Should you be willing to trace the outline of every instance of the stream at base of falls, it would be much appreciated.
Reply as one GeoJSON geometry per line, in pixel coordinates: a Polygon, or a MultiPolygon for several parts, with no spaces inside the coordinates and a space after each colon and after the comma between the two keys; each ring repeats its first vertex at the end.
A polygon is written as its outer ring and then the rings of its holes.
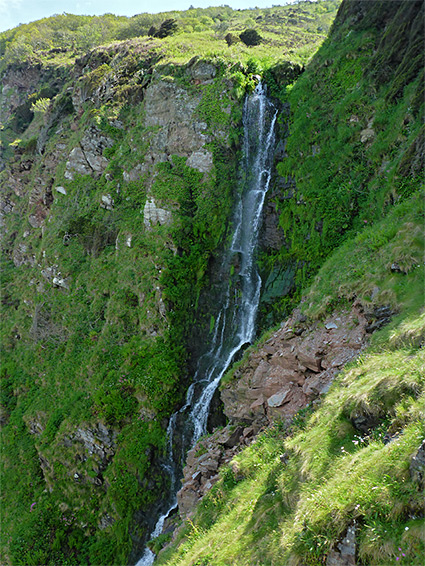
{"type": "MultiPolygon", "coordinates": [[[[167,432],[167,457],[163,467],[170,477],[170,490],[168,496],[163,502],[164,513],[160,516],[150,537],[152,539],[160,535],[166,519],[177,507],[177,492],[180,487],[181,465],[188,450],[205,434],[211,401],[223,376],[230,366],[236,355],[245,345],[252,343],[255,337],[255,322],[261,293],[261,279],[256,266],[256,251],[264,201],[270,183],[275,143],[275,128],[277,109],[267,97],[265,87],[259,82],[254,92],[245,99],[243,112],[244,141],[242,162],[240,166],[242,177],[240,192],[233,214],[233,232],[231,242],[223,257],[223,272],[230,273],[231,265],[236,270],[232,278],[237,280],[235,285],[228,285],[223,297],[208,350],[199,360],[192,384],[188,390],[185,405],[170,417],[167,432]]],[[[155,559],[154,553],[147,549],[135,566],[151,566],[155,559]]]]}

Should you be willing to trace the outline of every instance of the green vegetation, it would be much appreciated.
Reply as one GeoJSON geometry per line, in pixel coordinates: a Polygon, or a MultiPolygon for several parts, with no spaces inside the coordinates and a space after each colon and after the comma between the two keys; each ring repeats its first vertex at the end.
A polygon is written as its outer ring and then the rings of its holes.
{"type": "MultiPolygon", "coordinates": [[[[295,302],[299,297],[299,289],[307,287],[330,253],[349,239],[367,237],[369,227],[390,213],[393,205],[406,199],[423,185],[423,150],[424,130],[423,77],[417,65],[418,43],[416,28],[419,24],[420,14],[407,16],[403,8],[393,7],[392,33],[402,45],[396,58],[391,56],[393,46],[386,33],[383,39],[382,22],[389,14],[380,4],[373,17],[365,17],[355,26],[349,18],[341,18],[333,34],[324,42],[307,69],[294,84],[289,80],[293,66],[288,63],[267,69],[265,74],[273,95],[290,104],[291,110],[288,140],[285,149],[285,156],[278,165],[272,198],[280,216],[280,223],[287,244],[275,252],[262,255],[261,260],[266,272],[290,267],[295,272],[295,302]],[[399,85],[397,97],[393,95],[395,81],[399,85]],[[385,78],[380,71],[384,60],[386,71],[385,78]]],[[[275,322],[288,313],[288,297],[266,305],[269,319],[272,308],[275,322]]],[[[400,251],[396,261],[405,262],[400,251]]],[[[365,273],[364,285],[371,278],[365,273]]],[[[338,277],[344,277],[344,272],[338,270],[338,277]]]]}
{"type": "MultiPolygon", "coordinates": [[[[189,9],[181,12],[175,11],[156,14],[143,13],[129,18],[106,14],[102,16],[77,16],[70,14],[59,15],[26,24],[0,34],[0,53],[2,70],[8,65],[21,65],[25,62],[40,63],[50,66],[67,65],[77,56],[96,46],[112,42],[150,36],[166,40],[157,42],[158,50],[165,56],[179,62],[186,62],[195,54],[199,56],[228,55],[228,47],[224,39],[227,32],[237,36],[248,28],[253,29],[263,37],[264,47],[262,53],[266,56],[268,51],[275,58],[285,58],[300,57],[303,62],[314,52],[326,36],[341,0],[323,0],[318,5],[307,2],[301,2],[295,6],[276,6],[265,9],[234,10],[228,6],[189,9]],[[284,27],[287,33],[281,34],[284,27]]],[[[245,61],[251,51],[239,45],[230,56],[236,61],[245,61]]]]}
{"type": "MultiPolygon", "coordinates": [[[[401,563],[419,566],[424,552],[423,486],[408,472],[411,459],[420,446],[425,434],[425,360],[423,352],[425,330],[423,269],[411,269],[405,274],[391,275],[383,263],[381,270],[387,273],[382,283],[396,293],[401,313],[384,329],[374,334],[372,346],[340,374],[323,400],[295,418],[289,429],[279,423],[261,435],[254,444],[235,457],[231,466],[221,471],[221,480],[200,503],[195,518],[184,527],[177,542],[160,555],[158,564],[178,566],[213,563],[217,566],[291,564],[322,564],[350,526],[355,525],[359,564],[389,565],[404,556],[401,563]],[[359,415],[370,423],[368,430],[355,428],[359,415]]],[[[424,214],[418,204],[418,194],[395,207],[391,217],[369,229],[363,243],[352,241],[333,254],[321,270],[308,296],[312,303],[325,297],[338,298],[341,286],[335,275],[344,277],[354,294],[364,287],[364,271],[354,266],[368,265],[381,266],[382,254],[408,246],[405,233],[423,229],[424,214]],[[372,249],[365,243],[382,240],[382,233],[390,227],[395,233],[390,241],[372,249]]]]}
{"type": "MultiPolygon", "coordinates": [[[[278,165],[271,192],[286,239],[281,249],[261,253],[260,268],[270,280],[265,297],[264,326],[270,327],[304,295],[303,310],[315,319],[356,299],[364,305],[388,305],[398,313],[391,325],[377,333],[369,350],[340,376],[321,406],[311,407],[287,430],[278,423],[235,460],[240,472],[225,468],[219,484],[202,503],[195,521],[186,526],[177,549],[168,549],[161,560],[169,564],[319,564],[356,519],[360,561],[380,565],[393,561],[400,546],[407,564],[416,565],[423,550],[419,488],[409,476],[409,459],[418,447],[423,421],[423,269],[423,209],[420,202],[423,162],[423,86],[418,75],[417,36],[400,13],[389,28],[401,49],[397,51],[383,30],[381,9],[352,27],[349,18],[340,22],[303,74],[303,68],[324,39],[340,1],[334,0],[236,12],[227,6],[133,17],[61,15],[0,33],[0,67],[3,77],[0,182],[5,189],[5,234],[1,260],[2,362],[1,376],[2,484],[1,504],[4,535],[1,563],[23,565],[123,565],[147,532],[147,519],[168,481],[160,468],[168,416],[180,405],[190,379],[188,365],[193,336],[214,325],[209,298],[209,270],[228,234],[228,221],[237,184],[243,96],[255,87],[254,74],[263,74],[276,101],[292,106],[286,156],[278,165]],[[148,125],[147,87],[170,88],[171,99],[189,101],[213,165],[208,175],[189,165],[190,149],[164,147],[162,125],[148,125]],[[353,416],[361,410],[380,422],[364,435],[355,429],[353,416]],[[166,222],[145,226],[144,207],[151,203],[168,214],[166,222]],[[259,45],[247,45],[238,38],[249,29],[263,38],[259,45]],[[215,69],[208,80],[196,76],[197,65],[215,69]],[[71,174],[67,162],[74,151],[81,157],[71,174]],[[24,75],[25,89],[17,89],[15,80],[24,75]],[[279,460],[284,451],[290,456],[286,466],[279,460]]],[[[279,138],[286,136],[285,112],[279,122],[279,138]]]]}

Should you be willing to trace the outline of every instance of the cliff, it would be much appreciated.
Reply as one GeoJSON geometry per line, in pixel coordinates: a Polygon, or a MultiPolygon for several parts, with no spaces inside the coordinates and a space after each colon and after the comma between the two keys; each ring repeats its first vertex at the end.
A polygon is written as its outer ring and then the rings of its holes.
{"type": "MultiPolygon", "coordinates": [[[[2,270],[2,331],[3,525],[5,532],[2,560],[5,564],[133,564],[139,559],[170,481],[162,466],[169,416],[180,407],[216,315],[216,297],[234,274],[216,271],[226,240],[240,174],[243,99],[263,74],[279,113],[274,171],[262,230],[259,263],[263,281],[260,328],[266,331],[224,378],[214,420],[227,426],[204,439],[188,455],[179,501],[183,527],[174,531],[175,542],[157,560],[169,564],[334,564],[346,551],[345,539],[354,531],[357,545],[348,544],[347,564],[388,564],[400,549],[414,565],[422,551],[423,428],[423,295],[423,216],[419,198],[423,165],[423,86],[420,60],[423,8],[420,2],[356,2],[343,2],[330,35],[302,73],[309,56],[319,45],[335,12],[335,1],[237,13],[223,7],[208,14],[191,10],[176,17],[180,31],[165,38],[148,36],[149,29],[165,20],[105,18],[102,38],[89,35],[90,21],[68,21],[65,15],[42,22],[43,41],[31,38],[31,25],[2,34],[1,154],[2,270]],[[256,48],[224,40],[227,33],[237,34],[254,26],[264,37],[256,48]]],[[[181,519],[174,517],[172,528],[153,544],[158,551],[181,519]]]]}

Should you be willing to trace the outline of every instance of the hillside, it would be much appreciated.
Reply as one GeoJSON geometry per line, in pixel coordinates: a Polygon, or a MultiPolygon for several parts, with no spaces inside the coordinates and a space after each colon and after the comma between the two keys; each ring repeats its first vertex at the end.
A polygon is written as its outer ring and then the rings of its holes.
{"type": "MultiPolygon", "coordinates": [[[[161,554],[157,564],[272,565],[355,565],[422,564],[425,548],[424,495],[424,336],[424,230],[423,181],[424,155],[423,103],[423,72],[420,55],[423,45],[423,8],[418,3],[343,2],[330,35],[294,86],[285,91],[291,107],[290,132],[273,193],[287,245],[263,257],[264,264],[292,263],[301,303],[288,319],[264,335],[222,380],[221,395],[226,415],[239,436],[239,450],[224,459],[220,474],[207,480],[215,485],[173,537],[176,541],[161,554]],[[251,429],[264,429],[253,442],[251,429]]],[[[213,458],[224,442],[214,435],[196,446],[188,473],[202,473],[203,452],[213,458]]],[[[287,297],[274,299],[273,310],[287,309],[287,297]]],[[[182,497],[184,503],[191,483],[186,474],[182,497]]]]}
{"type": "Polygon", "coordinates": [[[263,283],[258,322],[258,341],[246,349],[222,380],[220,398],[215,395],[208,436],[175,463],[185,468],[178,509],[153,547],[156,552],[173,540],[157,558],[157,564],[272,565],[420,564],[424,551],[424,388],[423,171],[424,167],[423,4],[415,1],[344,0],[328,36],[339,2],[326,1],[236,12],[227,6],[129,18],[57,16],[0,33],[2,61],[0,185],[2,190],[2,378],[0,416],[2,428],[2,563],[13,565],[135,565],[162,509],[170,481],[164,466],[170,417],[181,406],[219,318],[219,299],[226,291],[239,300],[239,256],[223,267],[221,259],[231,240],[233,210],[247,172],[242,172],[244,100],[263,76],[277,114],[276,149],[259,242],[258,263],[263,283]],[[255,29],[263,39],[257,46],[246,46],[238,37],[246,29],[255,29]]]}

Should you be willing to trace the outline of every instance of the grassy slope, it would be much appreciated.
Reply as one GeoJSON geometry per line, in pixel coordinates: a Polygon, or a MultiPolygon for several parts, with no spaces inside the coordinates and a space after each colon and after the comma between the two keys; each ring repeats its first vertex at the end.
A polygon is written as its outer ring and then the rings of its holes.
{"type": "Polygon", "coordinates": [[[293,181],[297,187],[294,198],[276,197],[282,227],[288,240],[288,246],[280,250],[278,259],[298,265],[297,281],[303,285],[307,284],[331,251],[387,214],[393,203],[407,197],[420,187],[423,180],[423,146],[424,140],[423,117],[423,83],[422,66],[415,61],[422,51],[423,31],[414,31],[424,14],[417,11],[402,22],[403,17],[413,4],[381,3],[376,2],[366,17],[357,21],[355,17],[340,18],[332,36],[327,39],[304,74],[287,94],[291,107],[291,122],[286,157],[278,166],[278,171],[286,180],[293,181]],[[389,6],[393,8],[392,18],[386,30],[385,16],[390,13],[389,6]]]}
{"type": "Polygon", "coordinates": [[[251,49],[242,48],[240,44],[229,50],[223,37],[230,32],[237,38],[246,28],[257,29],[267,46],[259,50],[263,57],[293,57],[303,62],[311,55],[326,36],[341,0],[323,0],[317,3],[302,2],[294,6],[276,6],[265,9],[234,10],[226,6],[167,12],[156,14],[143,13],[130,18],[108,14],[97,17],[66,14],[55,16],[13,28],[0,34],[0,54],[3,66],[10,64],[21,64],[25,61],[55,66],[72,63],[72,57],[85,53],[88,49],[115,41],[126,40],[147,35],[152,25],[158,29],[163,21],[171,18],[175,20],[177,28],[174,36],[158,42],[166,47],[161,50],[165,57],[184,63],[195,55],[203,56],[212,54],[237,57],[237,61],[243,62],[253,54],[251,49]]]}

